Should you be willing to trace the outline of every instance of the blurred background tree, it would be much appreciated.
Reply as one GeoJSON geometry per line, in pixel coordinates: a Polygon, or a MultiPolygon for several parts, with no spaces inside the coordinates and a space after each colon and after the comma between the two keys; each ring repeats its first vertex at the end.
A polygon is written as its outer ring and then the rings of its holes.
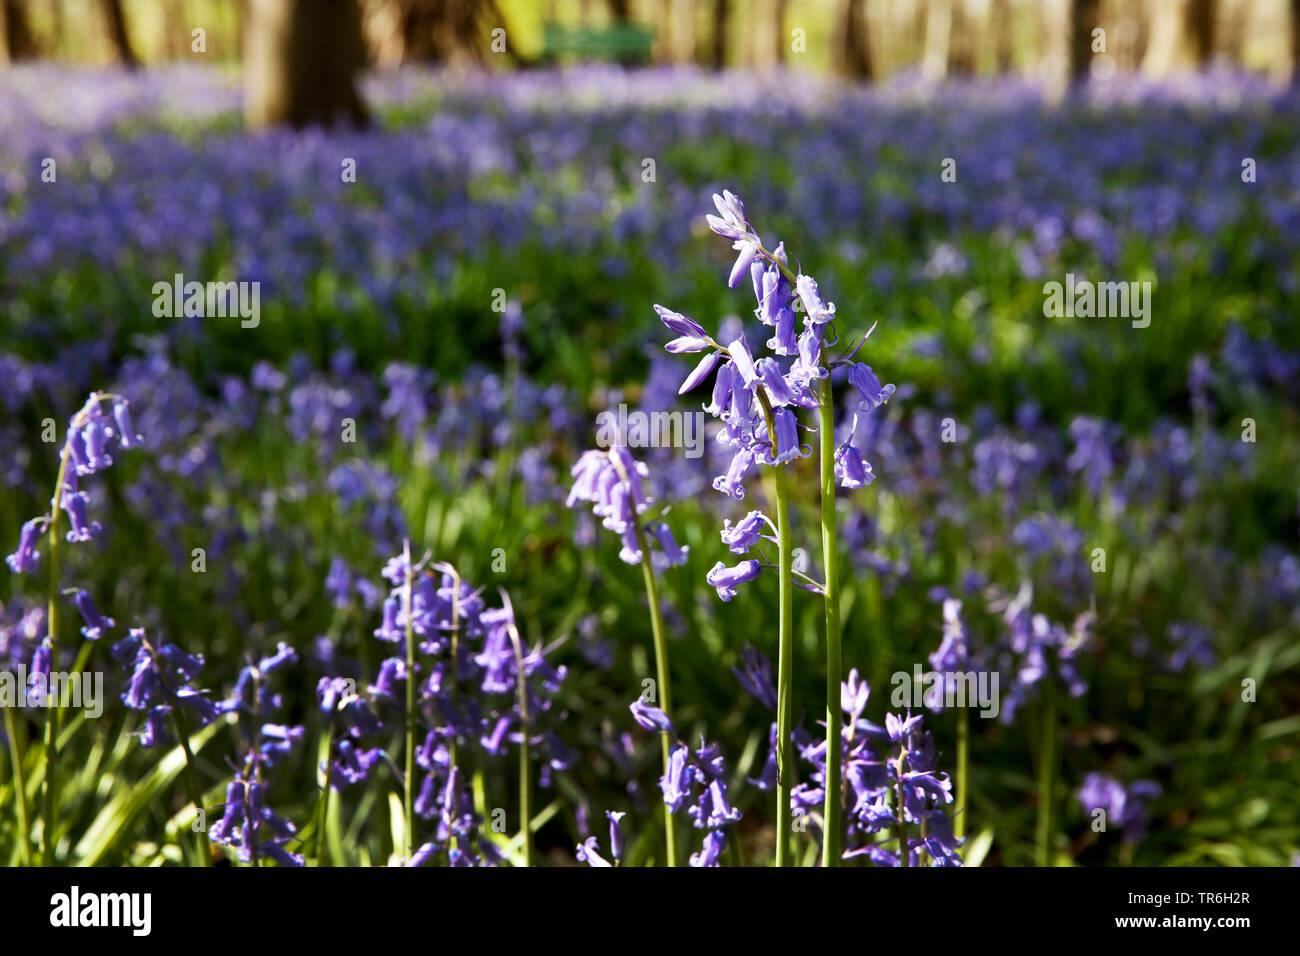
{"type": "Polygon", "coordinates": [[[366,65],[367,53],[362,33],[360,10],[355,0],[244,0],[245,53],[244,76],[246,119],[252,127],[288,123],[294,126],[347,124],[362,126],[369,116],[356,86],[356,76],[366,65]]]}
{"type": "Polygon", "coordinates": [[[417,63],[506,69],[596,59],[627,63],[694,63],[707,68],[772,68],[837,72],[855,81],[883,80],[899,72],[914,72],[934,82],[955,75],[1029,74],[1061,94],[1097,75],[1135,69],[1156,78],[1221,62],[1294,83],[1300,75],[1300,0],[744,0],[178,0],[0,0],[0,62],[42,57],[128,67],[192,60],[247,68],[250,122],[364,122],[364,107],[356,93],[355,78],[361,70],[417,63]],[[205,33],[201,50],[191,41],[195,29],[205,33]]]}

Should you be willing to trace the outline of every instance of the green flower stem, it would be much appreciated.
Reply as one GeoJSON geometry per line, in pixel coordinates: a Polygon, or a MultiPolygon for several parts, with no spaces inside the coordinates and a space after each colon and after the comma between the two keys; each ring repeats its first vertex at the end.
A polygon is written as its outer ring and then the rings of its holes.
{"type": "MultiPolygon", "coordinates": [[[[793,773],[791,734],[793,683],[793,554],[789,507],[789,480],[786,466],[778,464],[775,468],[775,498],[778,547],[779,599],[779,633],[777,695],[777,823],[775,865],[780,868],[792,865],[790,839],[792,828],[791,792],[793,773]]],[[[769,397],[763,388],[758,388],[756,394],[762,409],[775,458],[779,456],[773,412],[769,397]]]]}
{"type": "Polygon", "coordinates": [[[899,849],[899,866],[906,869],[910,864],[910,854],[906,839],[905,814],[906,814],[903,778],[903,766],[907,751],[905,745],[896,761],[898,778],[897,787],[897,826],[899,849]]]}
{"type": "MultiPolygon", "coordinates": [[[[450,670],[448,679],[449,699],[455,698],[458,670],[459,624],[459,598],[461,587],[461,579],[458,571],[450,565],[445,565],[453,578],[452,591],[452,606],[450,626],[450,670]]],[[[458,749],[454,733],[450,738],[448,747],[449,761],[448,768],[456,768],[458,764],[458,749]]],[[[461,844],[459,835],[453,833],[452,841],[459,850],[461,844]]],[[[447,853],[449,866],[450,864],[450,845],[447,853]]]]}
{"type": "Polygon", "coordinates": [[[821,380],[819,400],[821,503],[821,529],[825,575],[824,593],[826,644],[826,723],[827,757],[825,787],[824,828],[822,866],[839,867],[842,851],[841,798],[842,720],[841,695],[841,632],[838,578],[835,461],[834,405],[830,375],[821,380]]]}
{"type": "MultiPolygon", "coordinates": [[[[56,774],[57,769],[56,726],[61,701],[47,699],[44,717],[43,752],[44,758],[44,773],[42,781],[42,824],[41,851],[42,867],[53,866],[56,774]]],[[[58,503],[52,505],[52,515],[49,527],[49,582],[47,588],[47,636],[51,645],[51,662],[54,667],[54,650],[57,646],[58,543],[58,503]]],[[[67,456],[66,452],[58,474],[58,488],[61,493],[67,456]]],[[[61,495],[56,491],[56,501],[61,495]]]]}
{"type": "MultiPolygon", "coordinates": [[[[786,467],[778,465],[776,469],[776,499],[779,557],[779,654],[778,677],[777,826],[776,867],[790,866],[790,837],[792,826],[792,815],[790,798],[793,772],[791,747],[793,679],[793,602],[792,547],[789,508],[789,480],[786,467]]],[[[769,431],[775,445],[775,430],[769,425],[769,431]]]]}
{"type": "MultiPolygon", "coordinates": [[[[672,714],[671,695],[666,647],[660,602],[649,553],[639,518],[633,509],[632,519],[636,542],[642,557],[643,578],[648,601],[656,663],[658,706],[671,719],[672,714]]],[[[676,833],[671,809],[665,806],[666,866],[677,867],[676,833]]],[[[661,734],[661,751],[665,776],[669,772],[671,743],[667,734],[661,734]]],[[[611,454],[610,458],[624,483],[630,484],[630,477],[617,457],[611,454]]]]}
{"type": "Polygon", "coordinates": [[[321,775],[321,793],[319,802],[315,854],[317,867],[323,866],[326,859],[325,852],[326,842],[325,833],[327,824],[330,782],[330,776],[334,752],[335,732],[334,734],[333,714],[327,733],[325,766],[321,775]]]}
{"type": "Polygon", "coordinates": [[[9,741],[13,781],[19,829],[19,840],[20,858],[24,866],[30,866],[32,862],[30,839],[30,833],[25,780],[23,768],[23,749],[13,714],[14,708],[3,707],[5,731],[9,741]]]}
{"type": "Polygon", "coordinates": [[[966,821],[969,814],[968,806],[969,762],[969,723],[968,708],[957,708],[957,738],[956,751],[957,773],[957,790],[956,797],[957,811],[953,824],[954,836],[959,840],[965,837],[966,821]]]}
{"type": "MultiPolygon", "coordinates": [[[[197,814],[203,810],[202,792],[199,786],[193,754],[189,745],[189,736],[188,727],[168,681],[165,676],[165,662],[160,660],[153,646],[146,637],[142,644],[154,660],[164,694],[170,706],[171,713],[185,760],[187,784],[190,796],[197,814]]],[[[201,836],[197,841],[198,845],[197,859],[201,868],[208,864],[208,851],[201,836]]]]}
{"type": "MultiPolygon", "coordinates": [[[[57,801],[57,732],[62,720],[62,701],[54,700],[51,705],[48,701],[45,713],[43,741],[44,773],[42,780],[42,826],[41,849],[42,864],[47,867],[53,865],[54,837],[54,825],[57,801]]],[[[60,458],[47,529],[49,556],[49,574],[47,588],[47,636],[51,646],[51,660],[53,665],[57,648],[59,553],[59,518],[66,476],[71,454],[71,443],[65,440],[60,458]]],[[[69,422],[69,432],[83,426],[89,418],[92,409],[98,407],[100,402],[121,397],[113,393],[95,392],[69,422]]]]}
{"type": "MultiPolygon", "coordinates": [[[[516,657],[517,691],[520,708],[520,750],[519,765],[520,783],[519,798],[521,822],[520,835],[525,868],[533,866],[533,842],[531,836],[532,820],[531,797],[531,772],[530,722],[522,641],[513,620],[512,610],[509,631],[516,657]]],[[[506,606],[510,606],[506,596],[506,606]]]]}
{"type": "MultiPolygon", "coordinates": [[[[658,593],[648,550],[639,520],[634,517],[634,524],[638,548],[643,556],[641,562],[649,607],[656,660],[659,705],[666,715],[671,715],[671,696],[662,615],[658,593]]],[[[666,860],[668,868],[677,866],[676,832],[671,809],[665,805],[666,860]]],[[[669,769],[671,745],[667,734],[661,734],[661,749],[665,775],[669,769]]]]}
{"type": "MultiPolygon", "coordinates": [[[[178,705],[173,704],[172,713],[187,768],[187,782],[191,798],[197,814],[203,810],[202,793],[198,785],[193,754],[189,745],[189,735],[187,725],[178,705]]],[[[209,852],[202,835],[197,837],[197,858],[199,867],[207,867],[209,860],[209,852]]]]}
{"type": "Polygon", "coordinates": [[[399,849],[403,860],[410,859],[413,843],[414,812],[413,808],[414,796],[413,792],[414,772],[416,684],[415,673],[415,640],[412,617],[412,573],[409,540],[404,545],[405,578],[402,597],[405,620],[406,658],[406,713],[405,736],[404,809],[405,820],[404,835],[404,846],[399,849]]]}
{"type": "Polygon", "coordinates": [[[1053,801],[1056,727],[1057,722],[1054,683],[1050,672],[1044,680],[1042,722],[1038,774],[1037,866],[1051,866],[1053,857],[1052,851],[1053,833],[1052,806],[1053,801]]]}

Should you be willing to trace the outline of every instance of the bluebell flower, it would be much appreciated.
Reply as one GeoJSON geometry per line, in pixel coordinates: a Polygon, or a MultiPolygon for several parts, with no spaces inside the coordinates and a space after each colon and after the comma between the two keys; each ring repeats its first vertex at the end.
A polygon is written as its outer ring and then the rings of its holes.
{"type": "Polygon", "coordinates": [[[835,316],[835,304],[822,301],[816,280],[810,276],[801,274],[797,277],[795,288],[803,306],[808,320],[815,325],[824,325],[834,320],[835,316]]]}
{"type": "Polygon", "coordinates": [[[681,384],[678,391],[679,396],[692,390],[707,379],[722,359],[721,353],[711,352],[703,357],[694,369],[681,384]]]}
{"type": "MultiPolygon", "coordinates": [[[[572,509],[580,502],[591,502],[593,514],[601,519],[604,527],[620,536],[623,543],[618,556],[627,564],[639,564],[644,558],[637,537],[639,517],[652,502],[643,485],[650,472],[644,463],[636,461],[625,447],[617,446],[607,451],[591,450],[584,452],[571,470],[574,481],[565,504],[572,509]]],[[[667,526],[660,522],[641,527],[647,545],[658,544],[662,564],[667,566],[683,564],[686,559],[686,549],[678,546],[667,526]]]]}
{"type": "Polygon", "coordinates": [[[121,447],[129,449],[136,447],[143,443],[143,436],[136,433],[131,416],[130,403],[120,398],[113,401],[112,412],[116,428],[116,435],[121,447]]]}
{"type": "Polygon", "coordinates": [[[769,535],[765,535],[761,532],[771,524],[759,510],[753,510],[734,525],[727,519],[721,532],[721,540],[735,554],[745,554],[762,539],[775,540],[769,535]]]}
{"type": "Polygon", "coordinates": [[[869,411],[885,403],[895,392],[894,385],[883,385],[869,366],[863,363],[856,363],[848,371],[848,381],[860,395],[859,411],[869,411]]]}
{"type": "Polygon", "coordinates": [[[345,608],[350,602],[352,586],[351,574],[346,562],[341,558],[336,556],[332,560],[325,581],[326,592],[331,595],[335,608],[345,608]]]}
{"type": "Polygon", "coordinates": [[[639,698],[631,704],[629,708],[636,722],[645,729],[652,732],[662,732],[676,737],[676,731],[672,723],[663,710],[639,698]]]}
{"type": "Polygon", "coordinates": [[[1104,810],[1106,827],[1118,827],[1121,831],[1124,842],[1138,842],[1144,835],[1147,822],[1147,802],[1162,795],[1162,788],[1154,781],[1140,780],[1126,787],[1114,778],[1104,774],[1095,772],[1088,774],[1078,792],[1077,797],[1086,814],[1091,815],[1098,809],[1104,810]]]}
{"type": "Polygon", "coordinates": [[[732,668],[733,673],[743,689],[770,710],[777,711],[777,697],[771,664],[767,657],[751,645],[746,644],[742,651],[741,666],[732,668]]]}
{"type": "Polygon", "coordinates": [[[716,563],[706,576],[706,583],[717,589],[718,595],[724,602],[728,602],[736,595],[738,586],[753,580],[758,577],[761,571],[761,565],[758,560],[750,559],[739,562],[733,567],[728,568],[721,562],[716,563]]]}
{"type": "Polygon", "coordinates": [[[810,447],[800,445],[798,433],[798,422],[793,413],[787,408],[776,408],[773,412],[773,422],[775,430],[775,457],[772,463],[781,464],[802,457],[807,457],[811,452],[810,447]]]}
{"type": "Polygon", "coordinates": [[[625,846],[625,840],[621,825],[621,820],[627,814],[623,812],[606,810],[606,815],[609,821],[610,833],[610,853],[615,862],[621,862],[624,854],[625,846]]]}
{"type": "Polygon", "coordinates": [[[149,748],[169,742],[164,721],[174,705],[181,705],[196,719],[198,726],[205,726],[218,716],[219,709],[202,690],[194,688],[191,684],[203,666],[202,657],[187,654],[164,641],[150,641],[143,628],[131,628],[125,637],[112,646],[112,657],[131,672],[127,687],[120,696],[126,707],[146,713],[146,724],[139,738],[142,747],[149,748]]]}
{"type": "Polygon", "coordinates": [[[600,855],[597,838],[590,835],[584,842],[578,845],[576,853],[579,862],[585,862],[590,866],[607,868],[613,866],[610,862],[600,855]]]}
{"type": "Polygon", "coordinates": [[[870,463],[866,461],[859,449],[852,444],[852,429],[849,437],[836,448],[834,459],[835,476],[840,480],[841,488],[856,489],[871,484],[875,479],[870,463]]]}
{"type": "Polygon", "coordinates": [[[654,309],[666,327],[680,337],[695,338],[706,338],[706,332],[700,324],[691,318],[656,304],[654,309]]]}
{"type": "Polygon", "coordinates": [[[24,523],[21,530],[19,544],[16,550],[6,558],[6,562],[13,572],[19,574],[27,573],[35,569],[39,563],[40,555],[36,548],[36,543],[47,525],[47,519],[39,517],[28,520],[24,523]]]}
{"type": "Polygon", "coordinates": [[[761,248],[761,239],[749,227],[745,219],[743,205],[738,197],[725,190],[721,196],[714,194],[713,200],[720,216],[706,215],[706,221],[712,231],[733,241],[733,247],[738,254],[729,277],[729,287],[734,288],[740,284],[761,248]]]}

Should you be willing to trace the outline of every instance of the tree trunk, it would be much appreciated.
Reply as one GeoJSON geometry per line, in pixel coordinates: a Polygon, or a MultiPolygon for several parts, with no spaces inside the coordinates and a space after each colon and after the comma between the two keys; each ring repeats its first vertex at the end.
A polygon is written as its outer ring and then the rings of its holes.
{"type": "Polygon", "coordinates": [[[1300,88],[1300,0],[1291,0],[1290,7],[1291,28],[1290,33],[1291,75],[1292,85],[1300,88]]]}
{"type": "Polygon", "coordinates": [[[995,45],[995,61],[997,74],[1005,74],[1012,70],[1014,62],[1014,34],[1011,9],[1008,0],[993,0],[990,16],[992,29],[996,36],[995,45]]]}
{"type": "Polygon", "coordinates": [[[1092,32],[1099,24],[1100,0],[1072,0],[1069,27],[1071,32],[1070,45],[1069,83],[1074,88],[1086,83],[1089,77],[1093,55],[1092,46],[1092,32]]]}
{"type": "Polygon", "coordinates": [[[729,0],[714,0],[713,11],[713,28],[711,40],[711,47],[710,64],[714,69],[721,70],[726,66],[727,56],[730,10],[729,0]]]}
{"type": "Polygon", "coordinates": [[[172,62],[182,59],[189,50],[190,28],[181,10],[181,0],[165,0],[163,7],[163,26],[165,33],[164,54],[167,61],[172,62]]]}
{"type": "Polygon", "coordinates": [[[0,0],[0,62],[7,61],[16,62],[35,58],[38,54],[34,36],[30,28],[24,0],[0,0]]]}
{"type": "Polygon", "coordinates": [[[1159,77],[1179,69],[1204,66],[1213,50],[1215,13],[1213,0],[1155,0],[1149,45],[1142,64],[1144,72],[1159,77]]]}
{"type": "Polygon", "coordinates": [[[357,0],[248,0],[247,9],[244,75],[246,119],[250,126],[261,127],[284,123],[297,127],[342,124],[365,126],[369,115],[356,87],[356,77],[366,63],[357,0]]]}
{"type": "Polygon", "coordinates": [[[400,31],[402,39],[402,60],[406,62],[436,62],[444,57],[439,42],[439,34],[443,32],[444,4],[437,0],[403,0],[400,20],[400,31]]]}
{"type": "Polygon", "coordinates": [[[131,45],[126,21],[120,0],[101,0],[101,6],[109,38],[119,63],[129,69],[136,69],[140,65],[131,45]]]}
{"type": "Polygon", "coordinates": [[[922,73],[926,80],[935,81],[943,79],[947,74],[952,22],[952,0],[929,0],[924,33],[924,52],[922,64],[922,73]]]}
{"type": "MultiPolygon", "coordinates": [[[[485,45],[491,29],[505,24],[494,0],[402,0],[400,22],[402,42],[402,61],[407,62],[434,63],[449,61],[460,57],[482,62],[486,55],[485,45]]],[[[508,43],[506,53],[514,63],[520,62],[508,43]]]]}
{"type": "Polygon", "coordinates": [[[787,0],[774,0],[773,17],[775,32],[775,44],[774,49],[775,63],[779,65],[784,63],[786,59],[786,53],[790,40],[785,31],[785,24],[787,5],[787,0]]]}
{"type": "Polygon", "coordinates": [[[954,0],[949,31],[948,75],[963,75],[968,76],[974,73],[976,56],[973,28],[964,0],[954,0]]]}
{"type": "Polygon", "coordinates": [[[1037,69],[1044,78],[1046,95],[1049,102],[1058,103],[1069,93],[1073,58],[1072,31],[1072,20],[1075,0],[1042,0],[1035,6],[1042,46],[1036,52],[1037,69]]]}
{"type": "Polygon", "coordinates": [[[1190,0],[1187,11],[1187,21],[1186,28],[1189,35],[1196,64],[1200,68],[1204,68],[1210,60],[1214,47],[1216,19],[1215,0],[1190,0]]]}
{"type": "Polygon", "coordinates": [[[837,69],[843,74],[858,79],[870,79],[872,75],[872,66],[868,41],[866,17],[863,8],[863,0],[840,0],[840,8],[836,26],[838,35],[835,39],[835,57],[837,69]]]}
{"type": "Polygon", "coordinates": [[[667,43],[672,61],[680,63],[692,63],[696,61],[696,24],[694,0],[666,0],[669,7],[668,24],[671,40],[667,43]]]}

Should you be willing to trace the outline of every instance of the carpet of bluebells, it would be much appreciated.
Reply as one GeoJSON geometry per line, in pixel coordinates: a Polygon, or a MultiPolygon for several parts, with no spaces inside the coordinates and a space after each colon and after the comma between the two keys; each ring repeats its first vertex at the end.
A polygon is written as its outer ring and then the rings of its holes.
{"type": "Polygon", "coordinates": [[[661,865],[675,832],[681,865],[766,865],[777,841],[778,590],[773,509],[779,470],[788,478],[794,557],[789,720],[794,863],[819,860],[828,765],[843,767],[845,865],[1287,864],[1300,848],[1300,323],[1300,100],[1249,78],[1215,74],[1155,89],[1127,79],[1055,108],[1018,81],[854,89],[815,79],[593,68],[484,77],[408,72],[366,82],[377,123],[369,132],[244,132],[234,79],[179,67],[138,76],[43,66],[8,71],[0,88],[0,535],[0,670],[102,672],[103,714],[9,708],[0,735],[0,861],[69,864],[661,865]],[[835,386],[844,745],[837,765],[826,754],[826,681],[814,394],[823,371],[835,386]],[[957,805],[954,709],[894,703],[894,676],[917,668],[999,674],[998,716],[970,714],[966,806],[957,805]],[[711,413],[702,458],[673,447],[594,451],[597,413],[618,408],[711,413]],[[1152,322],[1044,316],[1042,286],[1066,277],[1152,282],[1152,322]],[[154,284],[189,279],[261,282],[261,320],[155,316],[154,284]],[[1043,850],[1044,760],[1053,815],[1043,850]]]}

